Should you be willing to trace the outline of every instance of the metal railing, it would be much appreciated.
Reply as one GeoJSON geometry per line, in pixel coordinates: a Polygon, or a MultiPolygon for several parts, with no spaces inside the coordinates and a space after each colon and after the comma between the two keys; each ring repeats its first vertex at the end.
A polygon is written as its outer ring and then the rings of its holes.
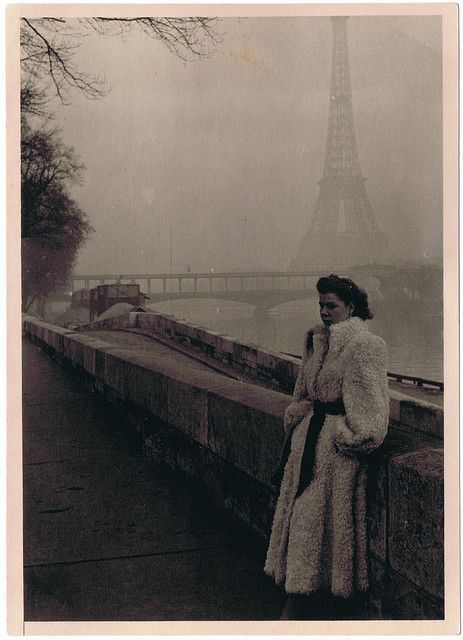
{"type": "Polygon", "coordinates": [[[392,371],[387,373],[388,378],[395,380],[399,382],[410,382],[414,384],[419,387],[423,387],[425,386],[430,387],[434,387],[439,388],[442,393],[444,390],[444,383],[423,378],[409,375],[393,373],[392,371]]]}
{"type": "MultiPolygon", "coordinates": [[[[404,382],[409,382],[419,387],[429,387],[438,388],[442,393],[444,390],[444,383],[439,381],[430,380],[425,378],[404,374],[400,374],[392,372],[387,372],[387,377],[401,383],[404,382]]],[[[285,356],[286,355],[293,357],[297,359],[301,359],[301,356],[293,353],[283,352],[285,356]]]]}

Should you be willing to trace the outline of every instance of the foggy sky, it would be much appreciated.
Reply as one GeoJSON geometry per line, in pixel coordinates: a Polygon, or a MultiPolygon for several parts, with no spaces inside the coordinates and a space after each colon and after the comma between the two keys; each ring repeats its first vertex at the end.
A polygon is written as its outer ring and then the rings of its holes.
{"type": "MultiPolygon", "coordinates": [[[[172,237],[172,270],[191,270],[288,269],[308,226],[316,201],[326,145],[331,59],[331,27],[329,17],[222,19],[223,41],[209,58],[184,63],[158,43],[138,35],[124,39],[88,36],[78,54],[79,65],[94,73],[103,72],[112,87],[110,94],[96,101],[77,97],[69,107],[55,105],[56,123],[61,127],[63,140],[72,146],[86,166],[83,185],[72,192],[96,232],[79,254],[74,273],[117,273],[168,272],[170,268],[170,233],[172,237]]],[[[439,17],[383,17],[350,17],[348,27],[354,114],[360,163],[370,201],[380,226],[389,234],[396,259],[441,259],[442,195],[441,21],[439,17]]]]}

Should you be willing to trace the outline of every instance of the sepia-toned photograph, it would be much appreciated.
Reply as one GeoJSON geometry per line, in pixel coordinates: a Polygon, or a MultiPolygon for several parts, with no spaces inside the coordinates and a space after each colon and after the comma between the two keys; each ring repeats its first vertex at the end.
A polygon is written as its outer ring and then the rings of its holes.
{"type": "Polygon", "coordinates": [[[458,423],[443,406],[449,388],[448,329],[457,316],[445,311],[457,267],[456,238],[449,245],[444,232],[457,223],[456,191],[445,187],[459,139],[446,134],[458,111],[445,97],[457,88],[455,5],[395,5],[379,8],[372,5],[299,5],[297,10],[243,5],[163,6],[18,5],[8,27],[17,47],[9,62],[20,71],[7,99],[18,107],[18,248],[21,270],[17,293],[22,416],[15,426],[21,445],[20,480],[22,500],[20,598],[24,623],[143,622],[242,622],[271,623],[305,621],[299,632],[310,633],[317,622],[379,624],[403,621],[447,622],[459,587],[445,567],[444,523],[450,484],[444,487],[444,447],[458,447],[458,423]]]}

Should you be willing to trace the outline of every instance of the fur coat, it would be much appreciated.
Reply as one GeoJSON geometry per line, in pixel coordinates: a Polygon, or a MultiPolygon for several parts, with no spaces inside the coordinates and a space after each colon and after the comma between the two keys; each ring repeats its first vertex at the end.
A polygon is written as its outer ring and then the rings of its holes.
{"type": "Polygon", "coordinates": [[[320,589],[327,589],[336,596],[349,597],[355,592],[368,590],[366,515],[366,454],[378,447],[386,435],[389,416],[389,397],[386,371],[387,351],[383,340],[369,332],[364,321],[356,316],[327,327],[321,325],[309,330],[299,373],[292,400],[285,414],[285,429],[294,428],[291,441],[291,450],[285,468],[278,498],[264,571],[289,593],[310,594],[320,589]],[[313,480],[296,499],[301,461],[311,414],[312,401],[331,402],[342,397],[346,415],[326,415],[316,446],[313,480]]]}

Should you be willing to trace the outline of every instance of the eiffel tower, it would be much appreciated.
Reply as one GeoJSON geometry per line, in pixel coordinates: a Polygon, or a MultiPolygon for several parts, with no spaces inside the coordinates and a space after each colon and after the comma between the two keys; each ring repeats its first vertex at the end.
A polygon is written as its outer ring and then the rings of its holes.
{"type": "Polygon", "coordinates": [[[378,226],[364,186],[365,179],[360,171],[353,114],[347,33],[346,27],[347,17],[331,17],[333,41],[329,118],[327,142],[323,176],[319,182],[320,190],[308,231],[301,244],[293,267],[299,269],[322,269],[337,270],[351,266],[368,264],[381,261],[389,254],[386,238],[378,226]]]}

